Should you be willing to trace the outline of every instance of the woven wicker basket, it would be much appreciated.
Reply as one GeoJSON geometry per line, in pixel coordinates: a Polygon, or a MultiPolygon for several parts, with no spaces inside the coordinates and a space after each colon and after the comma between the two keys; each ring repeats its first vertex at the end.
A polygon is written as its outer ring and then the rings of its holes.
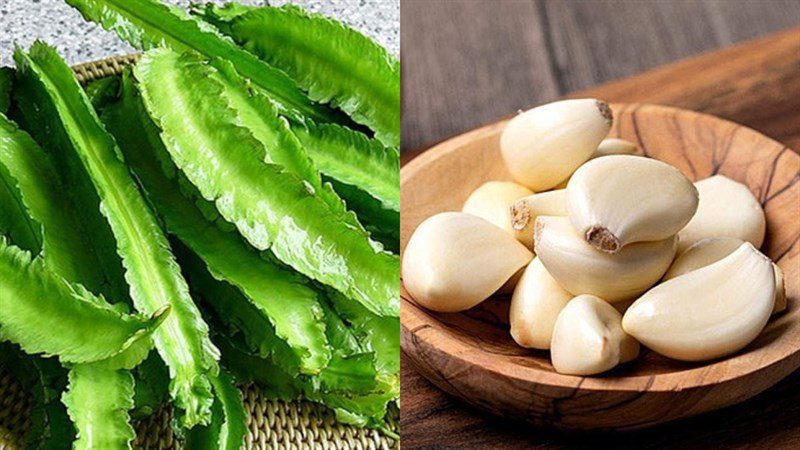
{"type": "MultiPolygon", "coordinates": [[[[248,432],[245,449],[382,449],[399,448],[399,443],[375,430],[363,429],[338,423],[331,412],[321,405],[308,402],[284,402],[267,399],[255,385],[242,386],[245,408],[248,412],[248,432]]],[[[0,450],[21,448],[20,441],[29,424],[28,414],[30,407],[29,396],[4,368],[0,367],[0,450]]],[[[135,423],[137,438],[133,446],[138,449],[176,449],[181,448],[169,425],[172,413],[171,407],[165,407],[145,421],[135,423]]],[[[125,67],[138,61],[137,53],[76,65],[73,69],[79,82],[84,83],[108,76],[120,74],[125,67]]],[[[388,417],[386,427],[399,434],[399,412],[393,407],[388,417]]]]}

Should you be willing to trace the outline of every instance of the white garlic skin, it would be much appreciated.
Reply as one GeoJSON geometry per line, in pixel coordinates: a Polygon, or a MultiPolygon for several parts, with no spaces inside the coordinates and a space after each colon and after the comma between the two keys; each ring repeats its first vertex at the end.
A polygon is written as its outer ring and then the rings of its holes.
{"type": "Polygon", "coordinates": [[[679,252],[683,251],[698,241],[706,238],[725,237],[737,238],[749,242],[758,249],[762,244],[765,236],[766,226],[766,219],[760,203],[745,185],[721,175],[717,175],[694,183],[699,193],[699,203],[697,211],[690,222],[680,232],[679,252]]]}
{"type": "Polygon", "coordinates": [[[573,174],[566,189],[568,217],[578,233],[597,249],[613,254],[630,243],[664,240],[678,233],[692,218],[698,206],[698,191],[678,169],[663,162],[645,157],[626,155],[611,155],[591,160],[582,166],[573,174]]]}
{"type": "Polygon", "coordinates": [[[517,234],[517,239],[529,248],[533,247],[533,237],[536,217],[541,216],[566,216],[566,191],[563,189],[537,193],[521,198],[514,203],[510,210],[510,226],[517,234]]]}
{"type": "Polygon", "coordinates": [[[551,350],[552,363],[556,371],[563,374],[578,375],[593,375],[607,371],[622,363],[635,359],[639,352],[639,343],[625,332],[621,325],[622,315],[611,305],[598,297],[590,295],[580,295],[571,300],[558,315],[552,335],[551,350]]]}
{"type": "Polygon", "coordinates": [[[401,271],[405,287],[417,303],[430,310],[441,312],[455,312],[469,309],[492,295],[518,271],[531,261],[533,254],[517,241],[501,229],[478,217],[460,212],[446,212],[437,214],[423,221],[411,236],[404,252],[401,271]]]}
{"type": "MultiPolygon", "coordinates": [[[[663,278],[664,281],[668,280],[712,264],[728,256],[740,247],[745,241],[735,238],[707,238],[697,242],[682,253],[675,259],[663,278]]],[[[787,304],[782,270],[773,262],[773,269],[775,273],[775,300],[772,314],[778,313],[786,309],[787,304]]]]}
{"type": "Polygon", "coordinates": [[[575,99],[555,102],[540,106],[519,114],[508,123],[502,133],[500,140],[501,152],[506,165],[515,180],[536,192],[544,191],[554,187],[567,178],[582,164],[588,159],[608,133],[613,120],[611,111],[606,103],[595,99],[575,99]]]}
{"type": "Polygon", "coordinates": [[[744,243],[730,255],[712,264],[677,277],[660,284],[643,295],[626,311],[623,320],[623,327],[626,332],[654,351],[670,358],[687,361],[701,361],[714,359],[731,354],[745,347],[759,335],[768,321],[774,305],[775,279],[771,261],[759,252],[749,243],[744,243]]]}
{"type": "Polygon", "coordinates": [[[644,242],[627,245],[614,255],[599,251],[590,245],[575,232],[567,218],[542,216],[536,220],[535,242],[534,249],[536,254],[550,273],[563,288],[575,295],[586,294],[596,295],[610,302],[618,302],[634,298],[648,289],[660,279],[669,267],[673,259],[677,245],[677,236],[660,241],[644,242]]]}
{"type": "Polygon", "coordinates": [[[519,199],[534,194],[531,190],[514,182],[494,181],[488,181],[472,192],[463,205],[462,212],[474,215],[482,218],[502,229],[524,244],[532,240],[532,232],[526,233],[515,230],[511,224],[511,206],[519,199]]]}
{"type": "Polygon", "coordinates": [[[559,313],[574,296],[562,288],[558,284],[546,270],[537,257],[534,259],[525,270],[513,293],[509,311],[510,332],[514,340],[522,347],[546,350],[550,348],[553,329],[559,313]]]}

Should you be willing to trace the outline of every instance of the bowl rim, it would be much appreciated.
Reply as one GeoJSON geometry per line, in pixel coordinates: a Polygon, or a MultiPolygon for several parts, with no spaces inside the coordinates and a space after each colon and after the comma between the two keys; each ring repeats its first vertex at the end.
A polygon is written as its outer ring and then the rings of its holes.
{"type": "MultiPolygon", "coordinates": [[[[789,364],[792,371],[800,365],[800,342],[788,342],[781,347],[790,349],[782,352],[770,352],[771,344],[753,349],[744,348],[733,355],[682,370],[645,375],[617,376],[579,376],[560,374],[551,370],[504,363],[491,365],[483,364],[486,352],[475,352],[473,347],[450,335],[449,326],[420,326],[433,322],[442,323],[414,302],[405,289],[401,278],[401,348],[408,337],[447,354],[449,358],[480,371],[515,381],[557,388],[571,387],[582,391],[605,392],[670,392],[715,386],[749,377],[782,364],[789,364]],[[739,364],[733,363],[743,358],[750,358],[757,363],[739,364]],[[446,351],[442,349],[444,343],[460,351],[446,351]],[[414,327],[408,328],[408,320],[417,322],[414,327]],[[711,377],[706,375],[716,371],[716,376],[711,377]],[[434,332],[420,333],[426,329],[434,332]]],[[[710,123],[715,128],[722,126],[734,127],[737,133],[748,134],[759,141],[787,150],[792,160],[800,160],[800,154],[795,153],[786,145],[750,128],[726,119],[694,111],[669,106],[641,103],[612,103],[610,105],[615,114],[624,111],[632,113],[643,110],[657,114],[688,114],[693,119],[710,123]]],[[[401,187],[432,160],[459,150],[464,143],[473,141],[476,136],[499,132],[511,118],[504,118],[498,121],[447,139],[426,150],[402,167],[400,181],[401,187]]],[[[787,313],[783,313],[775,320],[787,320],[787,313]]]]}

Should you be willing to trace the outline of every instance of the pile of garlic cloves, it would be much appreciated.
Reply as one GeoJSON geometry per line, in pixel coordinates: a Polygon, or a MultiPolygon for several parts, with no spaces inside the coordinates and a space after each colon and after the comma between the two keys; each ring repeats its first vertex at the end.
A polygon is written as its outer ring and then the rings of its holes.
{"type": "Polygon", "coordinates": [[[426,219],[410,237],[402,263],[403,282],[417,304],[437,312],[461,312],[496,294],[511,294],[509,316],[511,337],[523,348],[549,350],[555,370],[566,375],[595,375],[637,358],[640,343],[666,357],[686,361],[713,360],[741,350],[759,335],[772,315],[787,308],[781,269],[758,250],[764,239],[766,224],[763,209],[746,186],[719,174],[693,183],[677,169],[663,162],[638,155],[635,143],[608,137],[613,118],[608,104],[593,98],[554,102],[519,114],[506,125],[500,140],[501,154],[515,182],[491,180],[473,191],[459,212],[444,212],[426,219]]]}

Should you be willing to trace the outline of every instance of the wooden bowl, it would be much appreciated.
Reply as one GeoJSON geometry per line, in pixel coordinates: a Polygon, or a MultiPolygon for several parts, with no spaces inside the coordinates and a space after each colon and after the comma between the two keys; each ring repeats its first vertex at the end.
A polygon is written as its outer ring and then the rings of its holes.
{"type": "MultiPolygon", "coordinates": [[[[739,403],[767,389],[800,366],[800,309],[797,304],[800,282],[800,157],[787,147],[748,128],[707,115],[666,107],[649,105],[615,104],[612,135],[635,142],[645,155],[673,164],[694,181],[719,173],[748,185],[764,207],[767,219],[767,236],[762,250],[784,270],[789,309],[771,320],[758,339],[732,357],[705,363],[686,363],[670,360],[645,349],[637,360],[600,376],[586,377],[562,375],[553,371],[548,352],[520,348],[510,337],[508,323],[508,298],[492,298],[466,312],[454,314],[433,313],[416,305],[402,286],[401,345],[419,372],[442,390],[490,413],[563,429],[638,429],[739,403]]],[[[401,170],[402,221],[401,228],[401,250],[421,221],[437,212],[459,210],[469,193],[488,180],[511,180],[499,154],[499,136],[505,120],[450,139],[419,156],[401,170]]]]}

